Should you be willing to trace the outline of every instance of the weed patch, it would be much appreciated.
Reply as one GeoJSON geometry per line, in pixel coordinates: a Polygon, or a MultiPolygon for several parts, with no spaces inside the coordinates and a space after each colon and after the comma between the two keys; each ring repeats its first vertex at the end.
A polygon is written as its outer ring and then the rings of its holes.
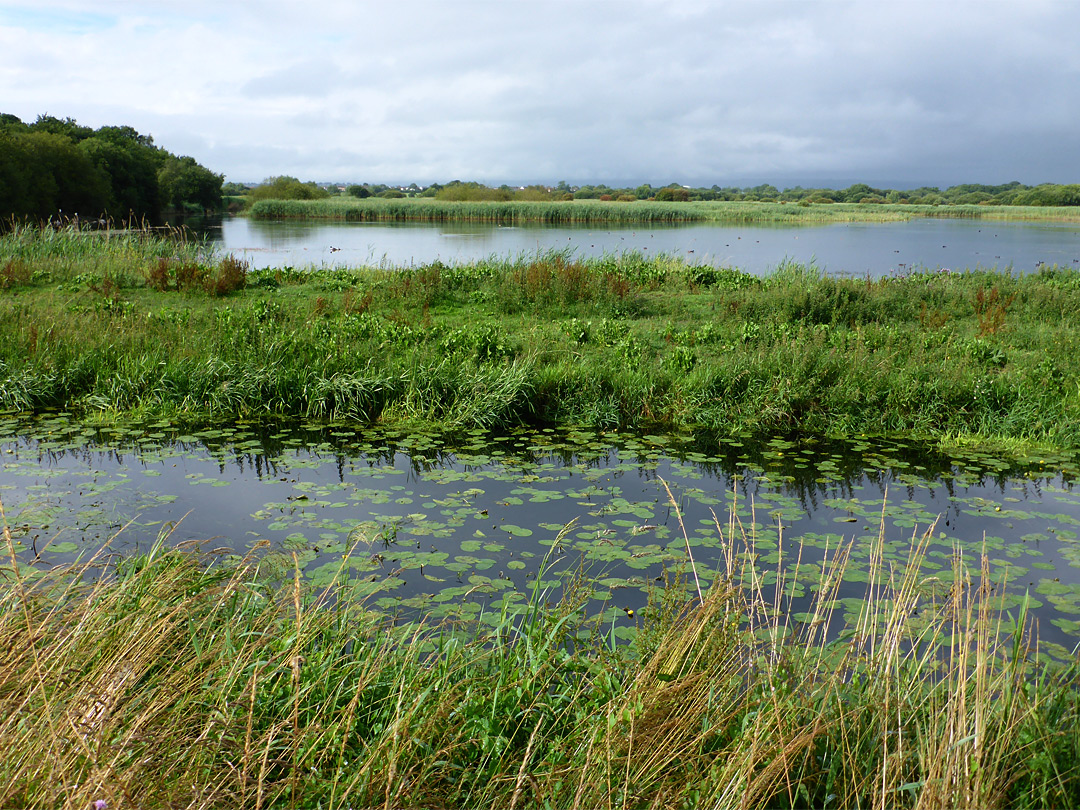
{"type": "Polygon", "coordinates": [[[1014,294],[1006,296],[1001,294],[998,287],[994,286],[988,290],[981,288],[975,292],[974,308],[979,324],[979,336],[994,335],[1004,329],[1009,307],[1015,298],[1014,294]]]}

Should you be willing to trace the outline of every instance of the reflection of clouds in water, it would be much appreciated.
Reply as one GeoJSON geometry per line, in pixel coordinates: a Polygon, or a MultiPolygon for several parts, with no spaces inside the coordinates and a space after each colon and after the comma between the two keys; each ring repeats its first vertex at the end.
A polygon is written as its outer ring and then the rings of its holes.
{"type": "MultiPolygon", "coordinates": [[[[1012,593],[1037,592],[1054,576],[1055,602],[1040,607],[1045,639],[1061,640],[1055,620],[1080,598],[1080,562],[1072,552],[1080,519],[1080,494],[1059,476],[1042,480],[1006,476],[998,467],[979,466],[981,455],[926,453],[909,444],[843,442],[805,447],[777,439],[763,446],[686,446],[683,458],[669,437],[599,440],[590,433],[480,435],[450,449],[433,436],[398,436],[393,444],[378,431],[292,432],[277,428],[202,431],[175,444],[147,445],[138,430],[113,440],[89,436],[74,422],[51,428],[44,441],[28,436],[32,428],[15,427],[1,443],[0,489],[17,539],[31,555],[43,550],[43,539],[63,530],[62,542],[45,562],[60,562],[82,549],[95,550],[133,516],[137,519],[110,542],[119,554],[145,551],[168,522],[183,521],[171,541],[193,540],[242,552],[262,538],[312,570],[339,560],[359,531],[376,545],[381,564],[362,570],[380,575],[395,569],[395,599],[425,598],[459,577],[495,577],[523,593],[531,573],[567,520],[579,521],[561,540],[559,561],[600,565],[625,606],[640,607],[647,582],[684,563],[680,525],[658,479],[670,482],[702,570],[715,568],[724,553],[711,509],[724,527],[734,505],[741,521],[733,536],[741,548],[740,531],[756,538],[759,552],[771,553],[780,546],[809,565],[851,542],[851,571],[860,576],[883,519],[887,560],[902,561],[912,540],[938,520],[928,560],[948,560],[958,545],[975,561],[985,548],[994,566],[1008,565],[1012,593]]],[[[841,594],[861,599],[865,583],[857,578],[845,583],[841,594]]]]}
{"type": "Polygon", "coordinates": [[[954,220],[914,220],[903,223],[836,223],[822,226],[766,227],[691,225],[644,228],[640,223],[623,228],[474,225],[449,226],[445,223],[349,223],[339,224],[251,221],[236,217],[223,223],[216,245],[220,250],[249,255],[254,267],[272,267],[281,265],[343,267],[377,264],[382,267],[409,266],[437,261],[464,263],[495,257],[515,258],[549,250],[568,251],[575,256],[592,259],[633,250],[646,257],[662,254],[679,256],[694,264],[735,267],[758,275],[773,271],[783,260],[815,264],[832,275],[883,277],[918,269],[995,267],[1022,272],[1034,271],[1040,263],[1079,264],[1080,225],[1062,222],[1056,227],[1018,223],[996,223],[993,230],[981,227],[983,223],[954,220]]]}

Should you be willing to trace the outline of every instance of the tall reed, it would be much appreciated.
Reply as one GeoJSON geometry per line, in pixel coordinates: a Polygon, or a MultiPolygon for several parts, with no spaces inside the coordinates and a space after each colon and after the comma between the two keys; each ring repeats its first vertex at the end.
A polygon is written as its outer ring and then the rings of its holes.
{"type": "Polygon", "coordinates": [[[262,200],[253,204],[247,213],[256,219],[326,219],[346,221],[444,221],[565,224],[586,223],[644,223],[669,224],[709,222],[745,225],[760,224],[804,224],[863,221],[870,222],[902,221],[921,217],[1009,220],[1077,220],[1080,216],[1074,209],[1057,207],[957,205],[940,206],[885,204],[866,205],[843,203],[805,206],[783,203],[731,201],[693,202],[603,202],[592,200],[548,202],[530,201],[457,201],[426,199],[359,199],[338,197],[324,200],[262,200]]]}

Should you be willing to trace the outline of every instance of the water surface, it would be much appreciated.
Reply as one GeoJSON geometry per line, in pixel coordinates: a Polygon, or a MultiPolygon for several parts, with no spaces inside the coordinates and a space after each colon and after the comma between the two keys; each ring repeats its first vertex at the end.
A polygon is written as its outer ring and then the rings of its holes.
{"type": "Polygon", "coordinates": [[[627,609],[640,610],[650,593],[674,586],[689,591],[688,545],[704,587],[734,558],[749,561],[768,587],[782,570],[789,579],[785,607],[795,617],[805,610],[839,550],[851,552],[839,595],[838,614],[857,612],[866,596],[875,548],[884,551],[886,567],[900,573],[913,543],[927,543],[919,581],[926,600],[943,599],[953,581],[955,561],[976,580],[985,553],[998,605],[1013,609],[1030,592],[1043,639],[1064,657],[1080,639],[1080,491],[1074,488],[1076,457],[1046,458],[1011,464],[976,453],[947,456],[900,441],[775,439],[756,443],[695,437],[600,435],[585,431],[470,433],[455,436],[337,427],[236,424],[186,433],[166,423],[97,429],[61,415],[30,418],[0,417],[0,492],[21,564],[47,566],[94,553],[107,544],[110,553],[122,556],[148,551],[159,535],[243,555],[262,542],[267,563],[287,572],[296,562],[315,584],[327,582],[343,567],[373,603],[391,611],[419,611],[437,617],[467,617],[523,603],[538,585],[554,599],[580,570],[593,580],[592,606],[610,620],[630,625],[627,609]]]}
{"type": "Polygon", "coordinates": [[[1017,223],[940,219],[916,219],[904,222],[757,227],[696,224],[673,226],[504,226],[462,223],[334,223],[303,221],[266,221],[232,217],[208,232],[216,247],[249,261],[253,267],[292,266],[406,266],[433,262],[464,263],[492,256],[514,257],[563,248],[585,258],[633,250],[644,255],[675,254],[697,263],[735,267],[754,274],[766,274],[785,259],[817,264],[831,274],[881,277],[921,268],[959,270],[991,267],[1029,273],[1043,264],[1080,267],[1080,224],[1059,222],[1017,223]]]}

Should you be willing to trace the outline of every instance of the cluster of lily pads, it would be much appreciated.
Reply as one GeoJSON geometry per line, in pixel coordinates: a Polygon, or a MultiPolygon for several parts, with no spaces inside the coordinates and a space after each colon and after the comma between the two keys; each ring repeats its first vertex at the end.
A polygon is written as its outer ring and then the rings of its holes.
{"type": "Polygon", "coordinates": [[[137,554],[165,533],[171,542],[195,542],[231,555],[261,554],[268,576],[284,577],[297,568],[317,587],[347,573],[357,594],[385,611],[443,619],[491,619],[522,609],[537,588],[555,602],[565,588],[588,584],[591,608],[623,638],[634,633],[635,616],[660,589],[682,588],[690,599],[696,587],[735,576],[776,593],[776,606],[798,622],[844,560],[834,607],[838,616],[857,615],[860,603],[920,547],[922,593],[929,606],[949,593],[958,555],[974,577],[985,553],[999,606],[1008,610],[1025,599],[1043,623],[1043,636],[1060,654],[1080,628],[1080,494],[1072,488],[1079,464],[1072,454],[1009,460],[974,451],[948,453],[893,438],[750,439],[596,433],[585,430],[438,433],[311,423],[242,423],[192,428],[163,421],[94,425],[64,413],[29,415],[0,414],[0,494],[19,560],[45,568],[96,552],[104,544],[120,556],[137,554]]]}

